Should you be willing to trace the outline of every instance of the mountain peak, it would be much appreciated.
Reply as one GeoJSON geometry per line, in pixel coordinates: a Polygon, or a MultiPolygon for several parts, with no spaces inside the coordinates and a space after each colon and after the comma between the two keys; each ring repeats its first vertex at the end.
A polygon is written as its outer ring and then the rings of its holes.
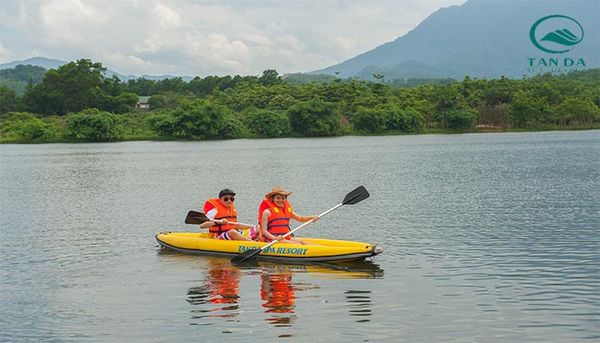
{"type": "Polygon", "coordinates": [[[56,59],[49,58],[43,57],[33,57],[24,60],[14,61],[2,64],[0,64],[0,69],[8,69],[16,67],[18,65],[31,65],[38,66],[42,67],[46,69],[54,69],[59,67],[67,63],[67,62],[56,59]]]}
{"type": "Polygon", "coordinates": [[[600,2],[593,0],[562,0],[518,1],[471,0],[462,4],[439,9],[406,34],[343,62],[311,73],[334,75],[337,71],[340,77],[357,77],[371,79],[373,73],[383,74],[387,79],[419,77],[452,77],[460,79],[466,76],[488,78],[504,76],[520,78],[524,75],[534,75],[541,72],[571,72],[573,66],[591,68],[600,67],[600,2]],[[569,53],[551,55],[538,49],[531,41],[531,31],[535,22],[555,14],[566,22],[546,21],[539,39],[569,47],[569,53]],[[585,39],[580,39],[568,28],[560,25],[574,25],[574,21],[585,30],[585,39]],[[555,64],[554,68],[542,68],[545,64],[555,64]],[[571,22],[563,17],[572,18],[571,22]]]}

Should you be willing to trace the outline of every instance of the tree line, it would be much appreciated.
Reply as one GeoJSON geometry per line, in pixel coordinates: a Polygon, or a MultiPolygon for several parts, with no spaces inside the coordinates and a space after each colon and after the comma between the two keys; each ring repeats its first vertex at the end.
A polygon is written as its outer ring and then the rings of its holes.
{"type": "MultiPolygon", "coordinates": [[[[546,74],[520,80],[504,78],[490,80],[466,78],[462,81],[442,80],[427,82],[420,80],[397,80],[373,82],[354,79],[327,78],[318,82],[289,82],[274,70],[265,70],[261,76],[219,76],[197,77],[189,81],[178,78],[151,80],[143,78],[122,81],[116,76],[106,78],[103,64],[86,59],[81,59],[47,71],[36,80],[30,79],[22,95],[5,85],[0,87],[0,142],[107,141],[137,139],[218,139],[260,137],[288,137],[334,136],[349,134],[373,134],[439,132],[472,132],[492,130],[528,130],[600,128],[600,68],[560,75],[546,74]],[[137,96],[149,96],[150,111],[136,110],[137,96]]],[[[20,66],[7,73],[38,75],[40,71],[20,66]]]]}

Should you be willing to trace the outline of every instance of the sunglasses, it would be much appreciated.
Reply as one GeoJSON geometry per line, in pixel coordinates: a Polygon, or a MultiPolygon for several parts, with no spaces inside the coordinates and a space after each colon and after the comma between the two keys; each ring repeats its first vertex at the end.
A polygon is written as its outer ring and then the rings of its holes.
{"type": "Polygon", "coordinates": [[[225,196],[227,197],[223,197],[223,201],[232,201],[232,202],[236,199],[233,197],[229,197],[225,196]]]}
{"type": "Polygon", "coordinates": [[[285,199],[283,200],[287,199],[287,196],[277,195],[272,198],[277,199],[281,198],[279,199],[285,199]]]}

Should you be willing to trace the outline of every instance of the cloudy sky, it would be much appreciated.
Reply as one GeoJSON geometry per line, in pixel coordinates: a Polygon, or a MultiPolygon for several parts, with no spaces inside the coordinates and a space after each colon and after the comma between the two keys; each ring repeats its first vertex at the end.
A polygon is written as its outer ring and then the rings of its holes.
{"type": "Polygon", "coordinates": [[[276,68],[280,73],[303,72],[323,68],[340,62],[405,34],[440,7],[463,4],[463,0],[220,0],[0,0],[0,63],[40,56],[69,61],[84,57],[101,62],[110,69],[127,74],[166,74],[189,75],[259,74],[265,69],[276,68]]]}

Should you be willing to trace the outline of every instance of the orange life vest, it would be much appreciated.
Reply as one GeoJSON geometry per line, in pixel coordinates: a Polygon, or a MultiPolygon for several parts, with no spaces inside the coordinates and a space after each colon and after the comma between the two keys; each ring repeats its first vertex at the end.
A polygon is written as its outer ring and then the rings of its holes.
{"type": "Polygon", "coordinates": [[[259,212],[258,219],[262,226],[262,214],[264,210],[268,209],[270,213],[267,224],[267,229],[271,234],[278,235],[282,235],[288,233],[290,230],[290,222],[292,214],[292,208],[290,203],[286,200],[284,204],[283,208],[278,206],[273,202],[265,197],[261,203],[259,207],[259,212]]]}
{"type": "MultiPolygon", "coordinates": [[[[224,206],[218,198],[207,199],[206,203],[212,204],[217,210],[217,212],[214,218],[216,220],[225,219],[229,221],[237,222],[237,211],[232,203],[231,207],[224,206]]],[[[236,227],[230,224],[217,224],[217,225],[209,227],[209,232],[217,235],[235,228],[236,227]]]]}

